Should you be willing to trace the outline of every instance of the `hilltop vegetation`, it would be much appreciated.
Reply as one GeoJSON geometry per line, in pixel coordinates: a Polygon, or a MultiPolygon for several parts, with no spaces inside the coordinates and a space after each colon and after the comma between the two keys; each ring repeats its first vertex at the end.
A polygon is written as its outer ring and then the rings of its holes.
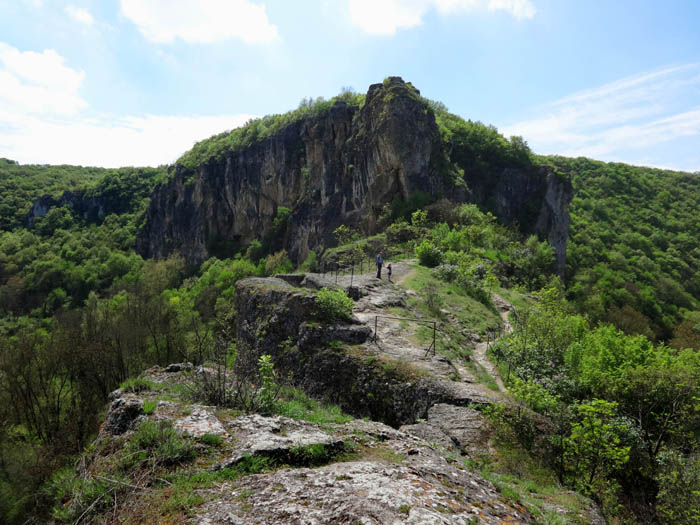
{"type": "Polygon", "coordinates": [[[339,100],[351,106],[359,107],[363,105],[365,96],[348,89],[337,96],[327,100],[322,97],[303,99],[296,110],[281,114],[275,114],[251,120],[241,127],[215,135],[197,143],[194,147],[179,158],[175,163],[192,172],[198,166],[213,160],[220,160],[223,156],[243,149],[259,142],[276,134],[285,127],[309,118],[317,118],[327,114],[334,103],[339,100]]]}

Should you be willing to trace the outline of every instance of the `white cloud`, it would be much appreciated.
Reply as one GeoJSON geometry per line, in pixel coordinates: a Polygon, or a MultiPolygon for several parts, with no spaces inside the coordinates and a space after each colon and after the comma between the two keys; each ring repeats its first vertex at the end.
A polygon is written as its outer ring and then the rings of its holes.
{"type": "Polygon", "coordinates": [[[700,108],[697,97],[700,87],[700,64],[690,64],[670,67],[621,79],[596,88],[572,94],[535,110],[546,115],[502,127],[502,132],[507,135],[522,135],[530,144],[535,151],[573,156],[586,156],[620,161],[623,156],[627,161],[645,163],[634,159],[648,159],[651,150],[660,145],[667,145],[688,136],[700,135],[700,108]]]}
{"type": "Polygon", "coordinates": [[[157,43],[170,43],[179,38],[188,43],[210,43],[232,39],[239,39],[248,44],[264,43],[276,40],[278,36],[277,28],[268,19],[265,6],[256,4],[248,0],[121,0],[122,14],[137,25],[140,31],[147,39],[157,43]]]}
{"type": "MultiPolygon", "coordinates": [[[[73,164],[77,165],[109,167],[134,166],[154,166],[171,163],[198,141],[227,129],[232,129],[245,123],[252,115],[209,116],[199,117],[146,115],[141,117],[131,116],[120,118],[109,117],[64,119],[41,119],[30,117],[15,119],[15,129],[4,130],[0,124],[0,157],[5,157],[25,163],[73,164]]],[[[5,119],[0,112],[0,123],[5,119]]]]}
{"type": "Polygon", "coordinates": [[[518,19],[531,19],[536,14],[536,10],[531,0],[348,0],[348,9],[351,23],[359,27],[367,33],[379,35],[394,35],[397,30],[411,28],[421,24],[425,15],[431,10],[435,10],[442,15],[452,14],[485,8],[491,11],[503,11],[518,19]]]}
{"type": "Polygon", "coordinates": [[[427,2],[422,1],[388,0],[349,0],[349,10],[351,22],[368,33],[380,35],[394,35],[398,29],[410,28],[421,24],[423,16],[427,10],[427,2]]]}
{"type": "Polygon", "coordinates": [[[87,9],[73,6],[66,6],[65,11],[72,19],[83,25],[87,27],[91,27],[95,21],[94,19],[87,9]]]}
{"type": "Polygon", "coordinates": [[[172,162],[197,141],[227,129],[238,127],[250,119],[253,115],[201,116],[161,116],[155,115],[116,117],[109,115],[90,116],[87,102],[79,95],[85,74],[66,65],[63,57],[52,49],[41,52],[21,51],[0,41],[0,157],[10,158],[23,163],[62,163],[114,167],[125,165],[157,165],[172,162]]]}
{"type": "Polygon", "coordinates": [[[86,102],[78,94],[84,78],[84,72],[75,70],[64,64],[64,58],[54,50],[46,50],[41,53],[30,51],[23,52],[0,41],[0,108],[13,108],[18,112],[32,114],[51,114],[66,115],[73,114],[86,106],[86,102]]]}

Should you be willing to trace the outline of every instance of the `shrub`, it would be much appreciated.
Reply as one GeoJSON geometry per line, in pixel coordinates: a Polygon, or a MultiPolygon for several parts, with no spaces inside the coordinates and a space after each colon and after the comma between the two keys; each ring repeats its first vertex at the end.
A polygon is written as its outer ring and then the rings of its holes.
{"type": "Polygon", "coordinates": [[[415,253],[418,258],[421,265],[431,268],[438,266],[442,262],[443,254],[441,250],[429,241],[425,240],[415,248],[415,253]]]}
{"type": "Polygon", "coordinates": [[[433,315],[440,316],[442,307],[444,303],[439,293],[438,288],[434,285],[429,285],[426,289],[426,304],[429,310],[433,315]]]}
{"type": "Polygon", "coordinates": [[[446,264],[442,264],[434,268],[432,271],[433,276],[438,279],[445,282],[453,282],[458,279],[459,273],[459,267],[455,265],[446,264]]]}
{"type": "Polygon", "coordinates": [[[277,382],[277,376],[270,355],[261,355],[258,361],[258,366],[260,378],[260,387],[257,394],[259,410],[264,413],[268,414],[273,412],[277,404],[277,399],[279,394],[280,388],[277,382]]]}
{"type": "Polygon", "coordinates": [[[330,290],[326,288],[322,288],[317,294],[316,300],[316,304],[320,312],[321,317],[327,321],[338,321],[349,320],[352,314],[353,300],[342,290],[330,290]]]}
{"type": "Polygon", "coordinates": [[[417,232],[415,228],[407,223],[405,220],[401,219],[390,225],[386,230],[386,237],[390,244],[399,244],[413,239],[417,237],[417,232]]]}
{"type": "Polygon", "coordinates": [[[344,245],[359,239],[360,235],[357,231],[343,224],[336,228],[333,232],[339,246],[344,245]]]}
{"type": "Polygon", "coordinates": [[[306,258],[303,263],[299,267],[299,271],[304,272],[317,272],[319,269],[319,264],[316,252],[314,250],[310,250],[306,258]]]}
{"type": "Polygon", "coordinates": [[[700,517],[700,458],[696,455],[686,456],[675,450],[665,450],[658,456],[659,471],[656,478],[660,488],[657,503],[657,511],[659,515],[666,523],[685,524],[699,523],[700,517]]]}

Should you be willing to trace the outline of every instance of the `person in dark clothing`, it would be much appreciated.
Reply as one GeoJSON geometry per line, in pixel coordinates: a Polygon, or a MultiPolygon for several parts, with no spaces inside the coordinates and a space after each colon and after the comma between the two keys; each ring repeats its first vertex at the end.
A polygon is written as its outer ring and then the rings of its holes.
{"type": "Polygon", "coordinates": [[[388,263],[387,268],[388,281],[393,283],[392,279],[391,281],[392,271],[392,264],[390,263],[388,263]]]}
{"type": "Polygon", "coordinates": [[[376,277],[381,280],[381,271],[383,263],[382,253],[380,252],[379,252],[376,259],[377,273],[376,277]]]}

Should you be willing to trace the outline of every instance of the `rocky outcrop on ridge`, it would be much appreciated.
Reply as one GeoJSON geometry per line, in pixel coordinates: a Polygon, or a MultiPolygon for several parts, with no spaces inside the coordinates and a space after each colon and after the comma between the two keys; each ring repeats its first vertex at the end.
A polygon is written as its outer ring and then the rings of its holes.
{"type": "Polygon", "coordinates": [[[65,206],[69,208],[79,217],[87,222],[93,223],[101,221],[107,215],[114,213],[122,213],[128,210],[116,200],[111,200],[103,197],[87,196],[85,191],[79,190],[74,191],[65,191],[59,198],[55,198],[50,195],[45,195],[37,199],[33,204],[26,218],[26,226],[31,227],[34,222],[48,213],[51,208],[65,206]]]}
{"type": "MultiPolygon", "coordinates": [[[[363,297],[356,304],[353,321],[343,324],[328,324],[318,312],[313,291],[301,285],[296,287],[279,278],[251,278],[240,281],[236,288],[237,338],[248,352],[253,352],[255,359],[261,354],[269,354],[282,375],[290,374],[301,388],[311,395],[329,399],[356,417],[367,417],[394,426],[413,423],[419,418],[427,417],[429,408],[437,403],[447,403],[458,406],[490,403],[494,401],[487,391],[458,376],[455,368],[441,355],[426,354],[426,349],[405,340],[398,344],[390,344],[388,337],[381,341],[374,340],[372,327],[365,323],[378,312],[367,309],[372,305],[388,306],[403,301],[403,292],[399,288],[368,276],[357,276],[356,285],[363,297]]],[[[324,276],[314,275],[309,281],[323,283],[324,276]]],[[[334,282],[328,278],[327,285],[333,288],[334,282]]]]}
{"type": "Polygon", "coordinates": [[[456,202],[475,201],[492,210],[507,223],[517,222],[526,230],[547,239],[554,245],[560,270],[564,264],[569,223],[568,206],[572,194],[571,183],[554,175],[550,168],[493,167],[489,175],[465,173],[466,187],[460,179],[459,155],[443,144],[434,114],[413,86],[398,77],[389,77],[384,83],[371,85],[362,108],[337,100],[327,113],[292,122],[275,134],[240,150],[226,152],[194,168],[176,166],[173,179],[155,188],[145,222],[137,240],[138,252],[147,257],[162,257],[178,251],[192,264],[200,263],[225,245],[228,253],[270,233],[279,208],[283,206],[292,209],[288,224],[277,243],[288,251],[293,261],[301,263],[312,249],[319,251],[335,245],[333,230],[342,224],[360,228],[369,233],[376,231],[377,221],[385,205],[397,198],[407,200],[419,191],[435,199],[446,197],[456,202]]]}
{"type": "MultiPolygon", "coordinates": [[[[239,416],[225,410],[188,403],[185,399],[158,400],[159,390],[134,393],[115,391],[107,421],[125,420],[124,406],[142,406],[154,399],[157,407],[147,414],[142,410],[136,418],[130,410],[127,428],[104,424],[94,456],[88,463],[85,477],[94,474],[96,464],[115,464],[108,454],[119,454],[120,446],[126,446],[146,421],[168,421],[183,435],[191,439],[200,439],[204,436],[219,436],[221,444],[212,449],[198,445],[203,459],[179,473],[180,477],[200,478],[223,469],[235,469],[238,463],[261,457],[280,467],[198,489],[191,495],[203,503],[187,509],[188,523],[201,525],[220,524],[323,524],[336,523],[493,524],[534,522],[533,517],[522,505],[507,498],[491,483],[453,459],[447,460],[440,445],[377,422],[357,420],[320,426],[309,422],[276,416],[269,417],[256,414],[239,416]]],[[[125,484],[120,496],[121,506],[114,509],[114,515],[135,514],[143,501],[159,501],[153,494],[168,494],[169,489],[162,479],[155,479],[147,486],[125,484]]],[[[143,376],[158,389],[191,384],[196,376],[185,372],[154,368],[143,376]]],[[[106,480],[111,473],[97,474],[106,480]]]]}

